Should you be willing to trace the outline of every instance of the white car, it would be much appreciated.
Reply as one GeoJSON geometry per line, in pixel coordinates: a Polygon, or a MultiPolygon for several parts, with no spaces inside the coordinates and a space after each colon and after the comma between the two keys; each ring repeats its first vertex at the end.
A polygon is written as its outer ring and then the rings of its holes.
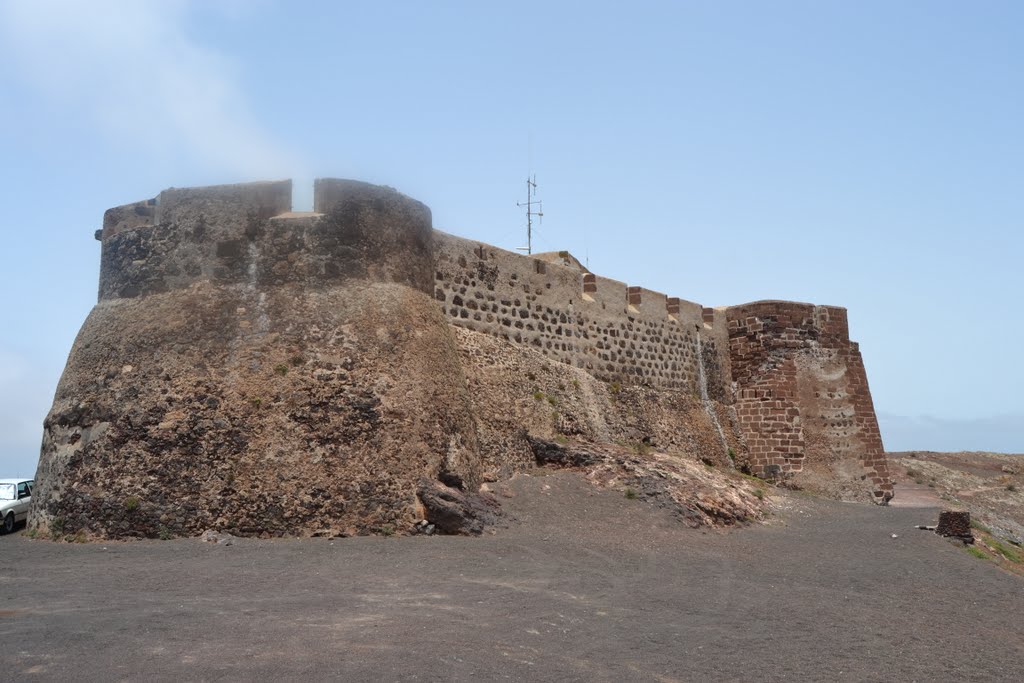
{"type": "Polygon", "coordinates": [[[10,533],[14,528],[16,523],[23,521],[27,518],[30,506],[33,483],[32,479],[0,479],[0,530],[4,533],[10,533]]]}

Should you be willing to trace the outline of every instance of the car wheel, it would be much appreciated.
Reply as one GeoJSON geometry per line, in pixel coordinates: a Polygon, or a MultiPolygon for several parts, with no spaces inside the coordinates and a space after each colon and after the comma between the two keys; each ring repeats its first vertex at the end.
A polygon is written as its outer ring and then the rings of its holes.
{"type": "Polygon", "coordinates": [[[13,513],[9,513],[4,519],[2,528],[4,533],[10,533],[14,530],[15,522],[13,513]]]}

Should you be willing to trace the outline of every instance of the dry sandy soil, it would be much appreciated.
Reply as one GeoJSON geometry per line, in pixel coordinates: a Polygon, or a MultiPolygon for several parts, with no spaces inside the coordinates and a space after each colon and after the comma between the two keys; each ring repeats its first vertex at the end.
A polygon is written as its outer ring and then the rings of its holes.
{"type": "Polygon", "coordinates": [[[205,544],[195,539],[96,544],[51,543],[16,535],[0,538],[0,665],[4,680],[467,680],[616,681],[750,680],[963,681],[1021,680],[1024,657],[1024,593],[1020,579],[913,525],[936,522],[934,508],[889,508],[825,501],[793,493],[776,494],[776,513],[771,522],[725,532],[688,529],[666,510],[588,484],[576,474],[566,471],[519,477],[508,484],[502,503],[513,517],[505,527],[480,537],[414,537],[284,540],[237,539],[232,545],[205,544]]]}
{"type": "Polygon", "coordinates": [[[973,519],[982,523],[998,537],[1019,544],[1024,543],[1024,455],[1003,454],[986,452],[966,452],[944,453],[913,451],[887,454],[897,494],[893,501],[894,505],[911,505],[919,503],[969,510],[973,519]]]}

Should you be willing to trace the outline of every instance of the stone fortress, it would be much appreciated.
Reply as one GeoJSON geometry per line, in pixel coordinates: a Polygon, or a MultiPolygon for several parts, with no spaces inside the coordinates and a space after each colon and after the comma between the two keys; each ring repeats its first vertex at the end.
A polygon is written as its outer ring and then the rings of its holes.
{"type": "Polygon", "coordinates": [[[97,237],[102,245],[99,299],[74,344],[44,428],[32,528],[107,537],[183,535],[214,527],[242,534],[307,535],[328,528],[354,533],[401,533],[423,516],[422,482],[429,479],[465,491],[536,465],[536,441],[638,447],[848,499],[886,503],[893,495],[863,363],[857,344],[849,340],[845,308],[776,301],[712,308],[592,274],[567,252],[522,255],[434,230],[428,207],[389,188],[345,180],[316,180],[313,213],[291,213],[291,181],[165,190],[157,198],[109,209],[97,237]]]}

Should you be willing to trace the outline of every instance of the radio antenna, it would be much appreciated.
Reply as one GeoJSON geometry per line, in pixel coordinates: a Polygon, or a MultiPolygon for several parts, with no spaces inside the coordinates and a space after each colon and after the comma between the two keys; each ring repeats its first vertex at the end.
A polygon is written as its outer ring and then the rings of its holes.
{"type": "Polygon", "coordinates": [[[525,203],[521,202],[517,202],[517,207],[526,207],[527,227],[527,246],[516,248],[521,251],[525,251],[528,254],[532,254],[532,220],[534,216],[538,217],[540,223],[543,217],[542,204],[542,200],[536,199],[536,195],[537,183],[536,183],[535,175],[526,179],[527,189],[527,200],[525,203]]]}

